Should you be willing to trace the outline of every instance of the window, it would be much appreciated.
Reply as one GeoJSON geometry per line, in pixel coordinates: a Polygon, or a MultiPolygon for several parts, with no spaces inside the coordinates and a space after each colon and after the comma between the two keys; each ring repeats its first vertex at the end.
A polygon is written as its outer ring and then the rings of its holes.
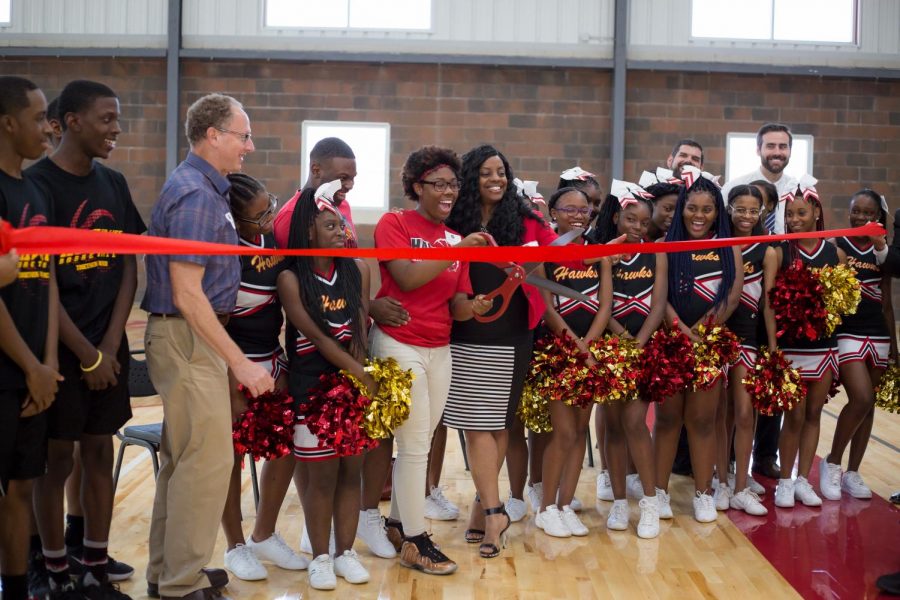
{"type": "Polygon", "coordinates": [[[11,25],[11,0],[0,0],[0,27],[7,26],[11,25]]]}
{"type": "MultiPolygon", "coordinates": [[[[760,159],[756,151],[756,133],[728,133],[726,145],[726,161],[725,182],[729,181],[735,177],[751,172],[760,166],[760,159]]],[[[793,138],[790,161],[784,171],[797,179],[804,174],[813,172],[813,136],[793,134],[793,138]]]]}
{"type": "Polygon", "coordinates": [[[432,26],[432,0],[391,0],[389,9],[382,0],[306,0],[302,2],[295,0],[265,0],[265,26],[272,28],[315,28],[397,30],[430,30],[432,26]]]}
{"type": "Polygon", "coordinates": [[[311,121],[304,121],[302,125],[301,174],[300,180],[304,182],[309,172],[309,153],[316,143],[327,137],[338,137],[350,145],[356,157],[357,173],[353,189],[348,193],[347,200],[352,207],[354,222],[360,224],[374,224],[389,208],[390,123],[311,121]]]}
{"type": "Polygon", "coordinates": [[[843,43],[856,43],[858,0],[735,0],[724,2],[717,0],[692,0],[692,37],[740,40],[756,40],[843,43]]]}

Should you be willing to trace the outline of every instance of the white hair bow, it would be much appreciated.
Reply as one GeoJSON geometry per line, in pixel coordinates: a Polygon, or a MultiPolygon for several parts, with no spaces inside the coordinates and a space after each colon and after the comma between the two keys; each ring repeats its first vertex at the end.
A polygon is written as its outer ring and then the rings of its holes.
{"type": "Polygon", "coordinates": [[[560,176],[562,180],[571,181],[576,181],[574,180],[584,181],[590,178],[597,177],[592,173],[580,168],[578,165],[562,172],[560,176]]]}
{"type": "Polygon", "coordinates": [[[645,191],[640,185],[630,182],[614,179],[611,184],[610,195],[616,197],[621,207],[624,208],[629,205],[638,202],[638,198],[651,199],[652,195],[645,191]]]}
{"type": "Polygon", "coordinates": [[[715,176],[710,173],[703,171],[692,165],[683,165],[681,173],[681,178],[684,182],[686,187],[690,189],[699,178],[702,177],[714,183],[717,187],[721,187],[719,183],[719,176],[715,176]]]}
{"type": "Polygon", "coordinates": [[[316,206],[319,211],[328,210],[336,215],[340,216],[334,204],[334,195],[342,186],[340,179],[323,184],[318,187],[315,193],[315,202],[316,206]]]}
{"type": "Polygon", "coordinates": [[[818,203],[820,200],[818,193],[815,187],[817,183],[817,179],[809,174],[804,174],[798,181],[796,188],[793,189],[790,194],[785,194],[788,196],[787,200],[793,200],[796,195],[800,195],[804,200],[809,201],[809,198],[814,198],[818,203]]]}
{"type": "Polygon", "coordinates": [[[673,171],[662,167],[658,167],[655,172],[644,171],[641,176],[639,181],[639,185],[644,188],[661,183],[677,184],[679,185],[685,183],[679,178],[675,177],[673,171]]]}
{"type": "Polygon", "coordinates": [[[533,202],[545,204],[546,203],[544,198],[537,190],[538,182],[529,180],[523,181],[514,177],[513,182],[517,189],[517,193],[528,198],[533,202]]]}

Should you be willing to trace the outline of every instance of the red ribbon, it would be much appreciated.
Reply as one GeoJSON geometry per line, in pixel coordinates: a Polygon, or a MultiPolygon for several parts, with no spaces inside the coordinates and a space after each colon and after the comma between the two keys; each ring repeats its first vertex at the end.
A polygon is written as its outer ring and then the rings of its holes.
{"type": "Polygon", "coordinates": [[[337,257],[373,258],[384,261],[397,259],[440,260],[479,262],[563,262],[623,254],[652,253],[673,253],[796,239],[879,236],[887,232],[879,223],[869,223],[863,227],[803,233],[695,240],[672,242],[654,242],[593,245],[487,247],[379,248],[270,249],[131,234],[104,232],[65,227],[38,226],[16,229],[4,220],[0,225],[0,254],[15,248],[19,254],[87,254],[232,255],[328,256],[337,257]]]}

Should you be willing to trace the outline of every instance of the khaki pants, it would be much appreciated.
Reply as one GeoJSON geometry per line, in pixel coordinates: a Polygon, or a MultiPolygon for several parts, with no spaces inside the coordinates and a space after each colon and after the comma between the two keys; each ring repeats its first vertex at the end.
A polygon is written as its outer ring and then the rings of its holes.
{"type": "Polygon", "coordinates": [[[162,596],[182,596],[210,585],[202,570],[211,559],[223,511],[234,459],[231,436],[231,417],[226,366],[223,360],[192,330],[184,319],[150,316],[145,335],[145,348],[151,380],[162,398],[164,413],[159,471],[150,530],[147,581],[157,582],[162,596]]]}

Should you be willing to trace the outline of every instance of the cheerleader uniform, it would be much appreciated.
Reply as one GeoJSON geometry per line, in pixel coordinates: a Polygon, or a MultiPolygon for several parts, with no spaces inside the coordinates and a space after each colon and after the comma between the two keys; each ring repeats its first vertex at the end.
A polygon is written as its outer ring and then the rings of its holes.
{"type": "Polygon", "coordinates": [[[754,367],[757,359],[758,349],[760,345],[759,332],[761,320],[759,316],[759,308],[763,287],[763,263],[768,244],[764,243],[754,243],[742,249],[742,261],[744,277],[743,285],[739,303],[725,325],[740,338],[740,353],[734,364],[739,364],[751,371],[754,367]]]}
{"type": "MultiPolygon", "coordinates": [[[[814,381],[820,380],[826,371],[831,371],[834,378],[838,376],[837,354],[838,350],[836,337],[833,333],[830,337],[813,341],[807,339],[793,340],[786,340],[782,348],[785,356],[800,373],[801,379],[814,381]]],[[[834,266],[840,263],[836,246],[823,240],[818,240],[817,246],[808,254],[801,246],[797,246],[799,259],[810,268],[820,268],[826,266],[834,266]]],[[[788,242],[781,242],[782,254],[781,269],[786,269],[793,262],[788,242]]]]}
{"type": "MultiPolygon", "coordinates": [[[[308,400],[308,391],[317,384],[321,375],[338,371],[318,350],[314,344],[288,321],[285,338],[290,349],[289,362],[289,390],[294,400],[297,422],[294,428],[294,455],[297,459],[305,461],[319,461],[337,456],[332,448],[319,446],[319,440],[303,422],[304,405],[308,400]]],[[[338,274],[333,263],[330,272],[325,274],[314,271],[315,276],[322,288],[321,296],[323,315],[330,328],[330,335],[347,350],[352,338],[353,319],[347,300],[339,295],[337,283],[338,274]]]]}
{"type": "MultiPolygon", "coordinates": [[[[707,314],[715,305],[715,300],[722,283],[722,268],[721,259],[717,250],[712,250],[695,252],[691,253],[694,278],[693,288],[688,296],[688,300],[681,308],[676,309],[677,317],[690,329],[707,314]]],[[[669,299],[679,291],[669,289],[669,299]]]]}
{"type": "Polygon", "coordinates": [[[882,311],[882,292],[881,285],[883,273],[874,256],[874,247],[871,242],[861,247],[849,238],[841,237],[836,240],[837,246],[847,254],[848,260],[847,265],[856,269],[861,291],[861,299],[855,314],[843,316],[842,323],[837,329],[838,363],[843,364],[855,361],[864,361],[876,367],[883,368],[888,367],[890,348],[890,333],[885,322],[882,311]]]}
{"type": "Polygon", "coordinates": [[[586,265],[578,260],[564,263],[545,263],[545,269],[548,280],[561,284],[590,298],[590,302],[552,294],[553,307],[560,315],[566,324],[569,335],[578,338],[584,338],[587,334],[599,309],[599,297],[600,279],[599,272],[595,265],[586,265]]]}
{"type": "MultiPolygon", "coordinates": [[[[284,266],[284,258],[279,256],[257,256],[241,256],[242,269],[240,284],[235,307],[226,326],[226,330],[247,358],[266,367],[275,380],[287,370],[287,364],[279,338],[283,322],[283,315],[276,287],[277,278],[284,266]]],[[[260,237],[256,243],[240,238],[240,245],[259,249],[274,248],[274,236],[270,234],[260,237]]]]}
{"type": "Polygon", "coordinates": [[[656,255],[643,253],[634,255],[627,261],[620,261],[612,268],[613,293],[612,317],[633,337],[637,336],[651,310],[652,293],[656,275],[656,255]]]}

